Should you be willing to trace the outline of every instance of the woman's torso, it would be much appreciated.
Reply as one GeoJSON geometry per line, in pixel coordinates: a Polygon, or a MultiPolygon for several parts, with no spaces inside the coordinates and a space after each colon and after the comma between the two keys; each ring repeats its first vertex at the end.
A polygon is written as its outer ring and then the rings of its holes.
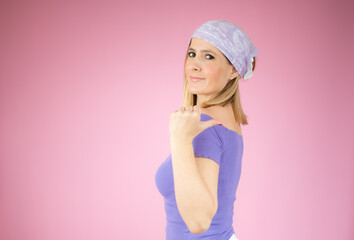
{"type": "MultiPolygon", "coordinates": [[[[166,227],[166,239],[170,240],[181,239],[185,240],[202,239],[228,239],[234,231],[232,224],[234,205],[236,198],[236,192],[241,172],[243,148],[243,137],[238,133],[230,128],[236,129],[232,122],[228,122],[227,127],[223,126],[215,126],[214,128],[218,133],[220,138],[223,139],[223,144],[225,149],[222,154],[220,165],[219,181],[218,186],[218,196],[219,206],[218,211],[213,219],[211,226],[209,230],[199,235],[194,235],[189,232],[180,215],[177,208],[174,192],[174,188],[171,158],[170,154],[159,168],[156,175],[156,184],[160,192],[164,197],[167,224],[166,227]]],[[[200,118],[205,121],[215,117],[202,113],[200,118]]],[[[226,125],[224,117],[224,124],[226,125]]],[[[221,119],[216,119],[221,121],[221,119]]]]}

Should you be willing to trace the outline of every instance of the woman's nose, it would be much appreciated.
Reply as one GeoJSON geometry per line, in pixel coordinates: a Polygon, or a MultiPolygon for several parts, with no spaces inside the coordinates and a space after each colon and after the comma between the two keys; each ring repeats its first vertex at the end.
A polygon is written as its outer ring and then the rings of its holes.
{"type": "Polygon", "coordinates": [[[191,66],[192,66],[192,70],[195,71],[200,71],[201,69],[201,68],[200,64],[196,61],[194,61],[191,66]]]}

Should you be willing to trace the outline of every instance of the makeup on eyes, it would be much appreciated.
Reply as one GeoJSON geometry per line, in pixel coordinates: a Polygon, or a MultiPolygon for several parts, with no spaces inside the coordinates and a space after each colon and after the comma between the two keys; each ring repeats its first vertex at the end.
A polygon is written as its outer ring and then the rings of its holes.
{"type": "MultiPolygon", "coordinates": [[[[211,60],[215,58],[215,57],[209,54],[205,54],[211,57],[207,59],[211,60]]],[[[188,55],[190,58],[189,54],[191,53],[195,53],[193,52],[188,52],[188,55]]]]}

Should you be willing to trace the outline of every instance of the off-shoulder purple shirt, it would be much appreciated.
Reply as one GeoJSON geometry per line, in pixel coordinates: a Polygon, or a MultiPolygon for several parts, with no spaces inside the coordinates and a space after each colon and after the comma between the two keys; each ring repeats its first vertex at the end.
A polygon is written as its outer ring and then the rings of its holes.
{"type": "MultiPolygon", "coordinates": [[[[197,135],[193,141],[193,147],[195,156],[210,158],[219,164],[218,193],[217,192],[218,202],[218,207],[217,212],[214,217],[208,230],[200,234],[195,234],[191,233],[182,218],[178,210],[175,196],[171,154],[167,158],[160,166],[157,170],[155,177],[155,183],[164,200],[167,224],[165,228],[166,240],[195,240],[199,239],[208,240],[228,240],[235,232],[233,226],[234,203],[236,199],[236,193],[241,173],[243,149],[243,136],[221,125],[216,125],[206,129],[197,135]]],[[[201,121],[212,119],[209,115],[201,113],[201,121]]]]}

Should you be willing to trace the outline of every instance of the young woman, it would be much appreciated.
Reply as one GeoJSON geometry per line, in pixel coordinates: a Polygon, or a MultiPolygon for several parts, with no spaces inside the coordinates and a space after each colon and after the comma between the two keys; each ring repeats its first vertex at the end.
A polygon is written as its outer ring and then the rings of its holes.
{"type": "Polygon", "coordinates": [[[236,199],[236,192],[241,172],[243,149],[243,137],[240,124],[247,125],[247,118],[242,109],[240,100],[239,83],[240,78],[249,79],[255,67],[255,56],[259,53],[244,31],[233,23],[225,20],[215,20],[206,22],[197,29],[191,37],[186,56],[184,68],[184,94],[183,107],[171,114],[169,128],[171,153],[156,172],[155,181],[157,187],[164,199],[167,223],[166,228],[166,240],[237,240],[233,226],[234,203],[236,199]]]}

